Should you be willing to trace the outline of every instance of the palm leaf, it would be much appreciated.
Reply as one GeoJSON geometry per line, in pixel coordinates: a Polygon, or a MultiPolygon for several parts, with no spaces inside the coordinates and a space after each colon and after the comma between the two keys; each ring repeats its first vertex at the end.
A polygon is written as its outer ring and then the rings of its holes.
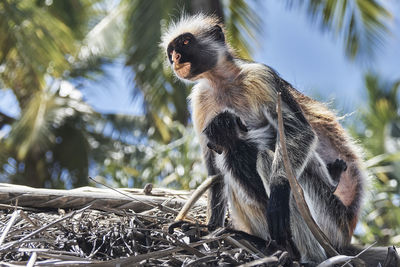
{"type": "Polygon", "coordinates": [[[21,160],[25,159],[29,151],[45,152],[50,146],[56,142],[56,137],[54,133],[54,129],[62,125],[70,117],[76,116],[78,114],[81,116],[92,113],[92,109],[80,100],[67,97],[62,97],[48,90],[44,90],[33,95],[25,109],[22,109],[21,118],[12,125],[12,129],[5,143],[10,147],[12,147],[17,151],[17,158],[21,160]]]}
{"type": "Polygon", "coordinates": [[[392,18],[391,13],[386,9],[381,1],[373,0],[342,0],[344,1],[330,0],[323,1],[315,0],[305,0],[299,1],[287,0],[289,8],[298,8],[305,7],[311,22],[319,24],[322,31],[329,31],[334,33],[335,37],[342,37],[344,42],[345,52],[348,57],[352,59],[363,60],[370,60],[376,51],[381,48],[389,31],[388,25],[392,18]]]}
{"type": "Polygon", "coordinates": [[[231,44],[235,49],[240,57],[247,59],[251,59],[251,55],[252,51],[257,43],[258,38],[257,34],[261,32],[261,20],[256,11],[251,8],[245,1],[241,0],[231,0],[226,5],[227,14],[226,15],[226,26],[231,44]]]}

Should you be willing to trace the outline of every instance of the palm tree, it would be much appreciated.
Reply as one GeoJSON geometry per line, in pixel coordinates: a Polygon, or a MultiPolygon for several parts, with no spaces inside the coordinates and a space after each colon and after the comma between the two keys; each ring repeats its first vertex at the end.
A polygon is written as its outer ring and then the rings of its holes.
{"type": "MultiPolygon", "coordinates": [[[[147,117],[156,128],[159,138],[165,142],[169,142],[172,138],[162,119],[166,116],[185,125],[188,123],[189,113],[186,102],[189,91],[186,86],[176,82],[168,71],[163,66],[163,56],[158,46],[162,27],[166,27],[171,20],[179,17],[183,11],[190,14],[200,12],[216,14],[224,21],[230,36],[229,40],[241,57],[251,58],[252,44],[256,43],[257,34],[260,30],[261,21],[258,14],[253,8],[258,4],[252,5],[243,0],[220,1],[208,0],[186,1],[178,0],[155,1],[121,1],[117,8],[120,12],[117,17],[113,11],[111,16],[115,17],[126,26],[123,30],[126,63],[132,70],[135,82],[134,97],[143,97],[144,107],[147,117]]],[[[387,24],[391,17],[389,12],[377,0],[327,1],[300,1],[286,0],[287,7],[293,9],[307,12],[311,21],[319,24],[321,29],[343,39],[345,43],[345,53],[351,59],[369,59],[383,41],[388,31],[387,24]]],[[[109,35],[110,31],[117,32],[114,27],[103,27],[103,33],[109,35]]],[[[104,18],[111,25],[115,20],[104,18]]],[[[97,38],[101,38],[101,31],[97,38]]]]}
{"type": "Polygon", "coordinates": [[[323,1],[313,0],[303,0],[299,1],[293,0],[287,0],[288,8],[305,9],[311,22],[319,24],[321,30],[324,32],[328,31],[335,36],[343,39],[345,52],[346,56],[352,59],[368,61],[372,58],[374,54],[382,45],[389,31],[388,25],[392,17],[389,11],[385,8],[384,3],[376,0],[346,0],[342,1],[332,0],[323,1]]]}
{"type": "Polygon", "coordinates": [[[7,124],[12,126],[11,131],[4,137],[0,138],[0,164],[2,168],[0,175],[7,181],[37,186],[64,187],[66,183],[70,186],[79,186],[87,183],[88,159],[89,149],[86,124],[94,117],[98,116],[88,105],[83,102],[79,92],[65,80],[72,78],[77,69],[89,71],[97,71],[100,61],[94,58],[82,60],[78,57],[80,48],[79,43],[86,34],[89,21],[99,15],[99,11],[95,8],[96,1],[84,1],[74,0],[49,2],[44,0],[34,1],[25,0],[21,1],[2,0],[0,4],[0,65],[5,70],[0,73],[0,87],[12,89],[22,113],[19,118],[13,118],[1,113],[0,128],[7,124]],[[69,175],[71,179],[62,179],[69,175]]]}
{"type": "MultiPolygon", "coordinates": [[[[189,185],[182,175],[172,175],[174,170],[190,167],[199,161],[196,157],[180,158],[182,162],[171,162],[171,153],[182,154],[188,151],[191,131],[180,126],[190,124],[186,98],[190,90],[174,80],[170,72],[163,68],[163,56],[158,47],[162,27],[166,27],[172,18],[178,17],[183,9],[189,13],[204,12],[217,14],[226,24],[232,45],[237,49],[241,57],[250,58],[252,46],[260,29],[260,20],[252,5],[243,0],[220,1],[208,0],[187,1],[179,0],[152,1],[136,0],[120,0],[112,11],[102,7],[108,2],[98,0],[34,1],[23,0],[19,1],[1,0],[0,5],[0,64],[6,71],[0,72],[0,84],[2,88],[10,88],[16,96],[22,112],[20,118],[12,118],[0,112],[0,127],[6,124],[12,125],[12,131],[0,140],[0,163],[3,167],[1,176],[11,177],[12,181],[39,186],[79,186],[87,183],[87,173],[91,161],[96,162],[101,173],[118,176],[117,181],[124,185],[127,175],[120,175],[119,167],[126,173],[135,176],[134,182],[140,185],[139,173],[152,168],[155,179],[167,176],[181,184],[189,185]],[[73,85],[65,82],[100,70],[105,56],[112,58],[122,53],[135,81],[134,95],[144,99],[145,118],[133,117],[106,116],[96,113],[78,97],[73,85]],[[134,126],[140,133],[134,141],[124,137],[127,130],[134,131],[134,126]],[[118,139],[107,134],[107,125],[113,125],[113,135],[117,132],[118,139]],[[165,166],[173,171],[163,172],[161,166],[165,166]],[[142,147],[144,143],[151,147],[152,151],[142,147]],[[130,163],[134,164],[135,168],[125,168],[130,163]],[[178,146],[168,146],[172,140],[178,146]],[[124,123],[132,123],[128,128],[124,123]],[[161,167],[156,169],[153,164],[161,167]]],[[[340,37],[345,37],[347,56],[357,58],[374,50],[385,35],[388,12],[374,0],[332,1],[304,1],[300,4],[287,0],[288,8],[305,8],[313,21],[318,21],[323,29],[340,37]]]]}
{"type": "Polygon", "coordinates": [[[376,74],[369,73],[365,77],[365,85],[368,95],[368,103],[367,108],[360,112],[359,120],[362,124],[357,127],[353,127],[353,132],[357,139],[359,139],[363,145],[367,159],[366,164],[369,169],[370,174],[375,176],[372,186],[369,190],[371,194],[363,217],[363,223],[368,230],[360,239],[365,243],[370,243],[377,241],[381,244],[391,244],[398,243],[400,228],[400,209],[398,203],[400,191],[400,177],[399,173],[400,167],[400,136],[399,131],[400,127],[399,103],[398,92],[400,88],[400,80],[392,81],[385,81],[376,74]]]}

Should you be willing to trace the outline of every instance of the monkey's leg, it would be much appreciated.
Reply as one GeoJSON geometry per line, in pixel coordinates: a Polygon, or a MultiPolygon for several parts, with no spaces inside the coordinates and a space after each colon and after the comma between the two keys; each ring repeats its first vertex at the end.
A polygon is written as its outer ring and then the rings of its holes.
{"type": "MultiPolygon", "coordinates": [[[[293,169],[295,177],[299,177],[303,171],[315,149],[317,142],[317,138],[315,133],[302,112],[300,107],[290,94],[285,88],[280,88],[280,93],[282,93],[283,108],[281,116],[286,141],[285,143],[288,153],[290,163],[293,169]]],[[[282,152],[282,144],[278,141],[275,146],[275,151],[271,169],[270,184],[270,200],[267,211],[268,221],[270,229],[271,237],[281,244],[283,244],[288,240],[290,231],[287,230],[290,226],[289,200],[290,190],[290,186],[285,174],[282,152]]],[[[277,128],[278,120],[278,114],[274,103],[268,103],[270,105],[264,113],[266,117],[273,126],[277,128]]],[[[277,140],[279,140],[279,135],[283,133],[278,132],[277,140]]],[[[280,94],[277,99],[280,101],[280,94]]]]}
{"type": "MultiPolygon", "coordinates": [[[[326,175],[326,169],[317,161],[315,157],[312,157],[309,162],[299,180],[300,185],[302,186],[307,204],[314,219],[318,225],[330,241],[332,246],[337,249],[347,246],[350,242],[351,238],[351,228],[356,217],[355,210],[351,207],[345,206],[342,202],[331,190],[324,180],[323,175],[326,175]]],[[[294,241],[299,250],[303,260],[314,262],[320,262],[326,258],[324,251],[312,234],[304,220],[301,216],[295,202],[292,198],[290,203],[291,217],[291,226],[294,241]]]]}
{"type": "Polygon", "coordinates": [[[314,237],[308,226],[302,217],[302,216],[298,210],[295,200],[294,200],[293,195],[290,200],[290,206],[291,212],[290,217],[291,231],[293,240],[301,256],[302,263],[306,263],[312,266],[315,266],[327,258],[324,249],[320,246],[318,242],[314,237]]]}
{"type": "Polygon", "coordinates": [[[276,245],[259,237],[240,230],[238,230],[228,227],[224,227],[222,228],[217,229],[212,233],[212,236],[220,236],[226,234],[232,234],[235,239],[241,240],[243,239],[255,244],[259,249],[265,249],[266,247],[277,250],[278,248],[276,245]]]}
{"type": "MultiPolygon", "coordinates": [[[[224,183],[223,179],[219,179],[219,181],[212,185],[208,192],[208,201],[207,210],[208,224],[209,230],[213,230],[219,227],[223,227],[225,218],[226,208],[226,199],[224,187],[224,183]]],[[[220,172],[215,165],[213,152],[209,150],[205,151],[205,152],[205,157],[206,165],[208,172],[208,176],[216,175],[220,172]]]]}

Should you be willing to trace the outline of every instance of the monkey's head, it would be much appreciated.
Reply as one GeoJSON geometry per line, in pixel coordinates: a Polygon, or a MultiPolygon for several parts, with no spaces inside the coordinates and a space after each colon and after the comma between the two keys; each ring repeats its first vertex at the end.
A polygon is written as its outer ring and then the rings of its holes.
{"type": "Polygon", "coordinates": [[[215,17],[199,14],[194,16],[186,17],[181,18],[178,22],[172,23],[164,33],[162,37],[162,41],[161,45],[165,51],[167,55],[169,63],[173,69],[177,77],[184,80],[194,81],[200,78],[200,75],[212,69],[218,62],[222,55],[226,55],[229,49],[225,42],[225,36],[221,25],[215,17]]]}

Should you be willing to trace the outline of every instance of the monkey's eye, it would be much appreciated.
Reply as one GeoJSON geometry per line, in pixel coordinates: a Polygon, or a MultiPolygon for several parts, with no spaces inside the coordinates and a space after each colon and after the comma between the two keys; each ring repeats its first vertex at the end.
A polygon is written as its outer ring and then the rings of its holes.
{"type": "Polygon", "coordinates": [[[189,39],[185,39],[183,42],[184,45],[190,44],[188,43],[190,42],[189,39]]]}

